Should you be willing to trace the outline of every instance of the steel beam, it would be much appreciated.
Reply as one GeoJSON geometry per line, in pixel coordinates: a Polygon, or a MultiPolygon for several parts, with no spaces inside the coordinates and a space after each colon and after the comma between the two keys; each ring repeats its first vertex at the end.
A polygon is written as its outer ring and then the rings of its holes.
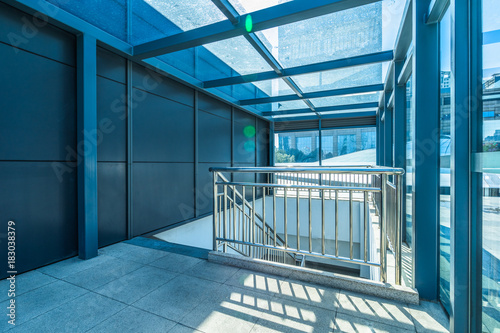
{"type": "MultiPolygon", "coordinates": [[[[350,118],[359,117],[371,117],[376,116],[376,111],[364,111],[362,112],[352,112],[333,114],[321,115],[321,120],[330,119],[350,118]]],[[[311,113],[308,115],[292,117],[288,117],[278,118],[273,119],[274,124],[275,123],[293,121],[314,120],[318,120],[318,116],[311,113]]],[[[374,127],[372,126],[363,126],[366,127],[374,127]]]]}
{"type": "Polygon", "coordinates": [[[375,84],[373,85],[369,85],[349,88],[335,89],[316,92],[308,93],[303,93],[302,98],[295,94],[291,95],[287,95],[271,97],[253,99],[241,100],[239,105],[248,105],[263,104],[279,102],[288,101],[316,98],[347,95],[383,91],[385,86],[382,84],[375,84]]]}
{"type": "MultiPolygon", "coordinates": [[[[317,0],[313,1],[305,0],[297,0],[250,13],[253,24],[252,31],[254,32],[271,28],[278,26],[296,22],[323,15],[365,5],[380,1],[378,0],[317,0]]],[[[244,35],[248,33],[245,27],[245,19],[241,19],[235,24],[229,20],[223,21],[167,37],[142,44],[134,47],[134,56],[140,59],[149,58],[226,39],[244,35]]]]}
{"type": "Polygon", "coordinates": [[[437,24],[427,25],[423,19],[428,11],[430,0],[413,1],[413,34],[414,54],[413,58],[414,106],[415,116],[413,125],[414,133],[412,155],[413,164],[412,209],[412,222],[413,232],[412,243],[414,259],[414,282],[421,298],[429,300],[437,300],[439,293],[439,265],[438,261],[439,255],[438,211],[439,203],[438,191],[439,181],[438,173],[439,167],[439,147],[440,143],[439,126],[439,106],[440,76],[438,44],[438,28],[437,24]]]}
{"type": "MultiPolygon", "coordinates": [[[[316,112],[320,113],[323,112],[340,111],[344,111],[362,109],[370,109],[378,107],[378,103],[374,102],[375,103],[360,103],[356,104],[344,105],[325,107],[316,108],[316,112]]],[[[279,111],[263,112],[262,116],[285,115],[298,114],[311,112],[311,109],[296,109],[279,111]]]]}
{"type": "Polygon", "coordinates": [[[317,63],[284,69],[283,70],[281,75],[273,71],[263,72],[208,81],[203,82],[203,88],[211,88],[223,86],[253,82],[280,78],[326,71],[335,69],[352,67],[357,66],[385,62],[393,59],[393,51],[386,51],[364,55],[317,63]]]}
{"type": "Polygon", "coordinates": [[[80,259],[89,259],[97,256],[98,248],[98,203],[97,180],[97,90],[96,86],[97,68],[96,39],[86,34],[77,36],[77,125],[78,159],[77,166],[78,230],[78,251],[80,259]]]}
{"type": "Polygon", "coordinates": [[[442,18],[448,8],[450,4],[450,0],[432,0],[429,7],[426,22],[427,24],[431,24],[438,23],[442,18]]]}
{"type": "Polygon", "coordinates": [[[402,21],[400,26],[398,32],[394,48],[394,60],[400,61],[403,60],[412,41],[412,28],[413,12],[413,8],[412,4],[413,0],[407,0],[405,8],[403,12],[402,21]]]}

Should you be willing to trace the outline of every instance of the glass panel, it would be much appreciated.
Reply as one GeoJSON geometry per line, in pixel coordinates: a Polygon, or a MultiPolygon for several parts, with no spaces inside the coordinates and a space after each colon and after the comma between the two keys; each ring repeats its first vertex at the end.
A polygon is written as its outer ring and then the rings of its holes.
{"type": "Polygon", "coordinates": [[[372,64],[332,70],[318,73],[307,74],[293,77],[293,79],[304,93],[327,90],[345,88],[383,83],[382,72],[382,64],[372,64]]]}
{"type": "Polygon", "coordinates": [[[311,99],[310,100],[315,107],[322,107],[335,106],[374,102],[379,102],[380,98],[380,92],[376,92],[374,93],[367,93],[351,95],[339,96],[335,96],[319,98],[311,99]]]}
{"type": "Polygon", "coordinates": [[[97,0],[75,1],[47,0],[46,1],[82,19],[95,26],[124,41],[127,41],[127,0],[111,0],[105,1],[97,0]]]}
{"type": "Polygon", "coordinates": [[[440,300],[446,310],[451,314],[450,295],[450,197],[451,192],[450,173],[451,135],[450,130],[451,89],[452,85],[451,66],[451,37],[450,12],[448,9],[440,24],[440,64],[441,78],[440,101],[440,205],[440,300]]]}
{"type": "Polygon", "coordinates": [[[327,61],[355,56],[392,49],[398,29],[402,11],[404,7],[404,1],[400,0],[396,1],[388,0],[383,2],[379,2],[334,13],[257,32],[257,36],[261,39],[271,53],[277,58],[281,65],[286,68],[327,61]],[[383,31],[388,33],[387,39],[383,38],[383,31]],[[381,22],[384,16],[384,23],[381,22]]]}
{"type": "Polygon", "coordinates": [[[231,4],[237,11],[241,15],[268,8],[276,5],[288,2],[293,0],[228,0],[231,4]]]}
{"type": "Polygon", "coordinates": [[[294,101],[290,101],[280,102],[274,103],[260,104],[260,108],[258,105],[253,105],[251,106],[255,108],[259,107],[259,109],[270,112],[271,111],[295,110],[298,109],[309,109],[309,107],[305,104],[303,100],[298,100],[294,101]]]}
{"type": "Polygon", "coordinates": [[[413,76],[412,74],[406,84],[406,174],[405,172],[406,178],[406,243],[411,246],[412,240],[412,186],[413,158],[412,154],[414,137],[414,115],[415,117],[413,98],[413,89],[412,91],[413,83],[413,76]]]}
{"type": "MultiPolygon", "coordinates": [[[[192,0],[188,1],[178,0],[131,0],[133,13],[132,24],[132,32],[131,41],[134,45],[154,40],[215,23],[227,19],[220,11],[210,0],[192,0]]],[[[106,11],[106,17],[110,13],[106,11]]],[[[75,2],[70,2],[73,6],[75,2]]],[[[107,21],[112,21],[107,17],[107,21]]],[[[104,11],[99,14],[102,15],[104,11]]]]}
{"type": "Polygon", "coordinates": [[[301,132],[275,133],[275,166],[292,165],[319,165],[319,148],[317,142],[319,135],[319,131],[299,131],[301,132]]]}
{"type": "Polygon", "coordinates": [[[348,129],[334,129],[322,131],[322,166],[341,165],[363,165],[376,163],[376,128],[350,128],[348,129]]]}
{"type": "MultiPolygon", "coordinates": [[[[500,188],[500,175],[498,171],[499,165],[497,161],[495,169],[488,169],[483,171],[483,192],[482,205],[483,235],[482,239],[483,245],[482,280],[483,332],[498,332],[500,327],[500,188]]],[[[498,0],[483,0],[483,35],[485,36],[483,50],[483,131],[482,135],[483,145],[483,161],[500,160],[500,59],[498,55],[500,51],[500,13],[498,9],[498,0]]]]}

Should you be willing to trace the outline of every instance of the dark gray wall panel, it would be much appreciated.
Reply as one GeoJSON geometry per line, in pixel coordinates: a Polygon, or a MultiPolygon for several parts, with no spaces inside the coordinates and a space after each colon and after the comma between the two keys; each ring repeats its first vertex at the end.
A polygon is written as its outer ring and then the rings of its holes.
{"type": "Polygon", "coordinates": [[[242,111],[237,109],[235,109],[234,112],[234,120],[237,122],[239,122],[245,125],[250,125],[255,126],[255,121],[256,117],[253,116],[248,113],[242,111]]]}
{"type": "Polygon", "coordinates": [[[256,133],[257,149],[257,159],[256,166],[269,166],[269,134],[270,136],[269,128],[269,124],[265,121],[257,118],[257,129],[256,133]]]}
{"type": "Polygon", "coordinates": [[[194,165],[190,163],[135,163],[133,169],[133,216],[134,220],[133,229],[133,235],[136,236],[194,217],[194,165]]]}
{"type": "Polygon", "coordinates": [[[231,119],[231,106],[228,105],[218,100],[201,93],[199,93],[198,98],[198,107],[199,109],[227,119],[231,119]]]}
{"type": "Polygon", "coordinates": [[[255,151],[256,147],[255,142],[255,135],[253,136],[248,135],[249,131],[245,131],[245,127],[253,127],[255,130],[255,123],[251,124],[246,124],[239,122],[234,122],[234,139],[233,154],[235,163],[250,163],[255,165],[255,151]]]}
{"type": "MultiPolygon", "coordinates": [[[[75,50],[76,41],[75,36],[37,19],[33,19],[33,16],[29,15],[0,2],[0,42],[17,47],[72,66],[75,66],[75,59],[76,55],[75,50]]],[[[2,50],[0,51],[1,59],[4,61],[2,50]]]]}
{"type": "Polygon", "coordinates": [[[127,239],[127,204],[126,163],[98,163],[98,222],[98,242],[100,247],[121,241],[127,239]]]}
{"type": "Polygon", "coordinates": [[[155,95],[147,94],[144,99],[136,104],[133,112],[133,137],[134,161],[169,162],[194,162],[194,109],[185,105],[177,103],[155,95]]]}
{"type": "MultiPolygon", "coordinates": [[[[7,241],[6,236],[8,220],[16,221],[16,268],[19,273],[39,267],[77,254],[77,216],[76,193],[76,172],[66,174],[61,182],[57,177],[50,162],[0,162],[0,219],[3,230],[0,234],[0,254],[2,258],[6,258],[7,241]]],[[[2,262],[1,278],[5,277],[7,259],[2,262]]]]}
{"type": "Polygon", "coordinates": [[[0,43],[0,71],[4,79],[0,80],[0,90],[2,94],[0,101],[0,160],[64,160],[68,154],[66,147],[75,150],[76,141],[75,68],[20,50],[15,49],[0,43]]]}
{"type": "MultiPolygon", "coordinates": [[[[255,173],[234,173],[233,176],[233,181],[236,182],[255,183],[256,178],[255,177],[255,173]]],[[[236,163],[235,162],[234,167],[255,167],[255,165],[250,163],[236,163]]],[[[249,200],[253,199],[252,198],[252,192],[251,188],[247,187],[246,190],[245,197],[249,200]]],[[[256,195],[260,194],[259,193],[256,189],[256,195]]]]}
{"type": "Polygon", "coordinates": [[[101,48],[97,48],[97,73],[98,75],[126,84],[126,59],[111,52],[107,50],[101,48]]]}
{"type": "Polygon", "coordinates": [[[190,106],[194,106],[194,90],[166,77],[144,67],[134,64],[132,78],[133,87],[142,90],[150,92],[190,106]]]}
{"type": "Polygon", "coordinates": [[[126,95],[126,86],[111,80],[97,76],[97,124],[100,135],[98,139],[98,161],[126,161],[126,143],[127,121],[125,104],[121,102],[121,97],[126,95]]]}
{"type": "Polygon", "coordinates": [[[231,162],[231,121],[227,119],[210,114],[203,111],[199,111],[198,127],[199,149],[199,162],[231,162]]]}
{"type": "MultiPolygon", "coordinates": [[[[213,211],[213,178],[212,173],[208,171],[210,167],[229,167],[232,165],[229,163],[198,163],[198,176],[196,186],[197,195],[196,206],[199,215],[210,213],[213,211]]],[[[224,176],[230,180],[231,174],[224,174],[224,176]]]]}

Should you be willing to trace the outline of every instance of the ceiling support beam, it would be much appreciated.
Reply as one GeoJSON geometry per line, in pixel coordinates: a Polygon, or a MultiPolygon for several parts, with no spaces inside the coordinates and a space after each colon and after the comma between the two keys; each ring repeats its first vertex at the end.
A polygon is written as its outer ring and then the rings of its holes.
{"type": "MultiPolygon", "coordinates": [[[[381,0],[296,0],[251,13],[253,25],[252,30],[254,32],[304,20],[327,14],[361,6],[380,1],[381,0]]],[[[178,51],[185,49],[202,45],[247,34],[245,26],[245,19],[239,19],[235,25],[230,19],[156,40],[138,45],[134,49],[134,56],[140,59],[144,59],[178,51]]]]}
{"type": "Polygon", "coordinates": [[[375,84],[373,85],[369,85],[349,88],[335,89],[316,92],[307,93],[303,93],[301,98],[295,94],[253,99],[241,100],[239,104],[243,106],[248,105],[263,104],[279,102],[291,101],[305,99],[318,98],[336,96],[348,95],[365,93],[378,92],[384,90],[384,84],[375,84]]]}
{"type": "MultiPolygon", "coordinates": [[[[321,112],[343,111],[363,109],[374,109],[378,107],[378,102],[371,103],[362,103],[346,105],[333,106],[323,107],[316,108],[316,112],[320,113],[321,112]]],[[[262,116],[266,116],[285,115],[299,114],[311,112],[311,110],[305,108],[303,109],[298,109],[278,111],[266,112],[262,112],[262,116]]]]}
{"type": "Polygon", "coordinates": [[[313,73],[326,71],[335,69],[352,67],[357,66],[384,62],[393,60],[393,50],[380,52],[329,61],[284,69],[282,71],[281,75],[273,71],[264,72],[213,80],[204,82],[204,88],[211,88],[260,81],[313,73]]]}

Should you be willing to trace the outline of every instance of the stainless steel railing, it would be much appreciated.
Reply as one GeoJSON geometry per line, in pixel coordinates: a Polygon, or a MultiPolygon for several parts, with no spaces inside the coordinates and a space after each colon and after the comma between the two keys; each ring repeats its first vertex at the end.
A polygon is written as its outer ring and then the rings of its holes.
{"type": "Polygon", "coordinates": [[[310,257],[320,258],[359,265],[380,268],[380,280],[387,282],[387,256],[389,247],[395,255],[395,283],[401,285],[401,207],[402,201],[401,180],[404,172],[401,168],[367,167],[347,167],[279,168],[275,167],[253,168],[212,168],[214,191],[214,250],[226,252],[232,250],[244,255],[256,258],[291,263],[310,257]],[[380,251],[378,260],[372,255],[373,241],[370,237],[371,229],[369,205],[374,200],[379,210],[380,251]],[[222,173],[231,174],[250,173],[260,180],[243,182],[229,181],[222,173]],[[348,251],[340,249],[341,228],[348,239],[343,244],[347,243],[348,251]],[[360,229],[359,233],[355,232],[355,211],[360,209],[357,225],[360,229]],[[356,233],[359,254],[355,254],[354,237],[356,233]],[[289,205],[295,205],[296,212],[290,213],[289,205]],[[300,211],[307,204],[307,215],[300,211]],[[326,211],[333,212],[334,216],[328,217],[326,211]],[[389,176],[394,179],[394,184],[388,181],[389,176]],[[346,211],[341,213],[340,204],[346,211]]]}

